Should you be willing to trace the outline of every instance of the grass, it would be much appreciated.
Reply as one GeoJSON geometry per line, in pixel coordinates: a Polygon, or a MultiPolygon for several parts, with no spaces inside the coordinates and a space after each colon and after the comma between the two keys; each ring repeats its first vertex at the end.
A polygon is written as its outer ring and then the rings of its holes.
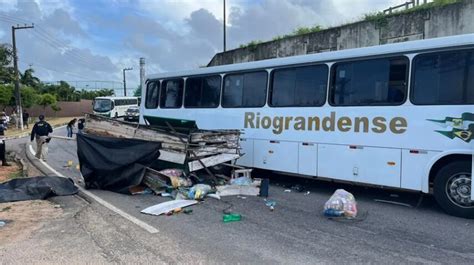
{"type": "MultiPolygon", "coordinates": [[[[5,131],[6,137],[12,137],[20,135],[31,132],[31,130],[34,124],[34,122],[29,122],[29,127],[24,129],[23,131],[11,125],[9,126],[8,130],[5,131]]],[[[55,118],[51,118],[49,120],[47,117],[46,121],[51,124],[52,127],[55,127],[67,124],[68,122],[74,118],[75,117],[59,117],[55,118]]],[[[34,121],[38,119],[32,117],[31,120],[34,121]]]]}

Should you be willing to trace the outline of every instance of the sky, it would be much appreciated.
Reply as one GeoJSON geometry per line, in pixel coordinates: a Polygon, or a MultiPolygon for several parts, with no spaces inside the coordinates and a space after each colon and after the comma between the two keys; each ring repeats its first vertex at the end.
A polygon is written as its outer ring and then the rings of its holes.
{"type": "MultiPolygon", "coordinates": [[[[222,51],[223,19],[223,0],[0,0],[0,43],[11,43],[11,25],[34,23],[34,29],[16,30],[16,36],[20,71],[31,67],[42,81],[82,81],[74,83],[79,87],[88,84],[90,89],[103,83],[117,88],[122,86],[122,68],[133,67],[132,71],[127,71],[127,86],[133,90],[139,83],[139,57],[146,58],[146,74],[191,69],[206,65],[215,54],[222,51]],[[85,81],[111,81],[106,83],[85,81]]],[[[405,0],[226,0],[227,50],[234,49],[253,40],[270,40],[275,36],[291,33],[295,28],[321,25],[325,28],[359,20],[364,14],[377,11],[405,2],[405,0]]]]}

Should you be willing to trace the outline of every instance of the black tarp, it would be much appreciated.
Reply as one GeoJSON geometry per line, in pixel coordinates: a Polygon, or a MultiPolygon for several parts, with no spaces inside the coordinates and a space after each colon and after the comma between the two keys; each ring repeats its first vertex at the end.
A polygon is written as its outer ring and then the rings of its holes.
{"type": "Polygon", "coordinates": [[[66,178],[54,176],[49,177],[47,176],[38,176],[40,177],[20,178],[11,180],[0,184],[0,203],[7,202],[30,200],[43,199],[54,196],[59,196],[72,195],[78,192],[78,188],[74,184],[72,180],[66,178]]]}
{"type": "Polygon", "coordinates": [[[87,189],[102,189],[116,192],[129,194],[129,188],[140,184],[146,167],[150,166],[160,155],[159,150],[161,147],[161,143],[132,139],[106,137],[87,134],[77,134],[77,151],[80,165],[80,169],[85,181],[85,185],[87,189]]]}

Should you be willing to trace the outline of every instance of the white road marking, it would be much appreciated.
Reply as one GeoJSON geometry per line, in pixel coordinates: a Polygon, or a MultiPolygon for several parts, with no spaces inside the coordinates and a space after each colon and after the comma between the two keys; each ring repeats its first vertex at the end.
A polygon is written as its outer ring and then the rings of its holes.
{"type": "MultiPolygon", "coordinates": [[[[103,206],[116,213],[126,219],[142,228],[148,232],[153,234],[159,232],[159,230],[152,226],[134,217],[118,208],[106,201],[90,192],[79,186],[77,187],[85,194],[103,206]]],[[[48,164],[42,160],[39,160],[44,166],[50,170],[55,174],[60,177],[67,178],[57,171],[48,164]]],[[[35,152],[31,144],[29,144],[29,149],[32,154],[35,155],[35,152]]]]}

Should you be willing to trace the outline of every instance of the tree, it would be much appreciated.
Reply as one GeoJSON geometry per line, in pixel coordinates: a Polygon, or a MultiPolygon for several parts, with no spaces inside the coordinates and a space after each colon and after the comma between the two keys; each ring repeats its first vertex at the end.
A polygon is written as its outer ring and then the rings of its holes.
{"type": "Polygon", "coordinates": [[[57,100],[55,96],[49,93],[46,93],[41,95],[38,104],[39,102],[39,105],[43,106],[44,110],[47,106],[51,106],[56,104],[57,102],[57,100]]]}
{"type": "Polygon", "coordinates": [[[40,79],[39,78],[34,76],[34,69],[30,69],[32,68],[25,70],[26,71],[22,74],[20,74],[20,82],[24,85],[32,87],[38,87],[40,83],[40,79]]]}
{"type": "Polygon", "coordinates": [[[8,85],[0,84],[0,105],[3,107],[10,105],[11,100],[13,96],[13,87],[12,85],[8,85]]]}
{"type": "Polygon", "coordinates": [[[13,59],[13,55],[12,48],[7,44],[0,44],[0,84],[8,84],[13,83],[14,79],[14,70],[12,66],[11,67],[11,63],[13,59]]]}
{"type": "Polygon", "coordinates": [[[40,96],[36,90],[34,88],[26,86],[21,88],[21,90],[22,106],[25,108],[29,108],[38,103],[40,96]]]}
{"type": "Polygon", "coordinates": [[[133,96],[137,97],[141,97],[141,85],[139,85],[134,91],[134,92],[133,96]]]}

